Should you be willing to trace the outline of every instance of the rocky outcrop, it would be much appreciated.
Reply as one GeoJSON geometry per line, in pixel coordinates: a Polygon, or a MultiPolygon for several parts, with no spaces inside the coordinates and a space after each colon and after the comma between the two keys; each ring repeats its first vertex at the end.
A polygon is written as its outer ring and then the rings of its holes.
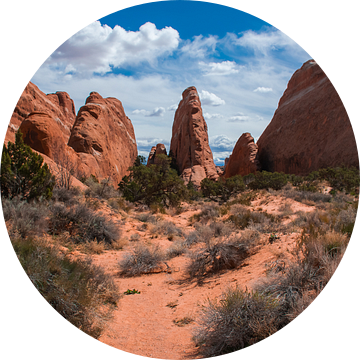
{"type": "Polygon", "coordinates": [[[250,133],[245,133],[240,136],[237,142],[230,157],[226,162],[224,174],[224,177],[227,178],[237,175],[245,176],[250,173],[254,173],[260,169],[260,165],[258,159],[257,160],[258,146],[254,143],[254,139],[250,133]]]}
{"type": "Polygon", "coordinates": [[[167,155],[167,153],[166,148],[164,144],[157,144],[157,145],[152,147],[148,157],[147,163],[147,167],[148,166],[152,164],[156,164],[157,163],[156,158],[156,156],[162,154],[167,155]]]}
{"type": "Polygon", "coordinates": [[[30,82],[29,82],[22,94],[15,108],[9,124],[5,139],[6,144],[8,141],[15,142],[15,134],[24,120],[32,113],[42,113],[47,115],[59,125],[60,132],[62,133],[66,142],[70,136],[70,132],[76,117],[74,102],[66,92],[58,92],[54,94],[46,94],[39,90],[37,86],[30,82]]]}
{"type": "Polygon", "coordinates": [[[172,136],[170,148],[170,154],[175,160],[182,178],[187,183],[191,181],[198,186],[205,177],[216,180],[218,176],[213,159],[213,156],[209,145],[207,125],[202,113],[201,103],[197,91],[195,87],[189,87],[182,93],[182,98],[176,111],[172,131],[172,136]]]}
{"type": "Polygon", "coordinates": [[[33,149],[53,159],[54,152],[63,151],[63,147],[66,146],[66,141],[61,130],[60,126],[50,115],[39,112],[34,112],[29,114],[25,120],[20,124],[20,131],[22,132],[25,144],[29,145],[33,149]]]}
{"type": "Polygon", "coordinates": [[[93,174],[100,178],[106,178],[110,177],[113,182],[117,184],[126,173],[128,168],[133,165],[137,155],[137,148],[134,130],[131,121],[125,114],[122,104],[118,99],[112,98],[104,98],[96,92],[92,92],[86,100],[86,104],[80,108],[73,126],[68,144],[78,154],[81,163],[85,165],[89,170],[86,175],[93,174]]]}
{"type": "Polygon", "coordinates": [[[278,107],[271,121],[257,142],[259,158],[263,170],[299,174],[305,174],[321,168],[345,165],[359,167],[358,154],[353,130],[345,109],[336,91],[325,74],[315,61],[310,60],[294,73],[288,84],[287,88],[279,102],[278,107]]]}
{"type": "Polygon", "coordinates": [[[94,92],[87,98],[86,103],[79,111],[76,117],[74,103],[66,92],[58,92],[46,95],[30,82],[25,89],[15,109],[11,119],[5,141],[15,141],[15,132],[20,128],[24,138],[24,142],[34,150],[42,154],[46,158],[51,160],[61,168],[65,167],[80,176],[96,175],[100,179],[109,177],[116,185],[126,173],[128,168],[133,164],[137,155],[137,149],[133,127],[130,120],[126,115],[120,101],[114,98],[103,99],[99,94],[94,92]]]}

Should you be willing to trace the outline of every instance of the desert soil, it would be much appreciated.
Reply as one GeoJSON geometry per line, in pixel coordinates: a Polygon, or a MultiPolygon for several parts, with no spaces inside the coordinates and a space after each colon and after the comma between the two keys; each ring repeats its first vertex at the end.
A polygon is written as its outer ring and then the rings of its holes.
{"type": "MultiPolygon", "coordinates": [[[[164,250],[172,244],[166,236],[160,235],[155,238],[146,230],[139,230],[142,223],[134,218],[138,213],[132,210],[126,217],[121,226],[123,236],[130,238],[132,234],[138,233],[140,237],[138,241],[129,241],[123,250],[107,250],[100,254],[91,256],[95,264],[103,267],[105,271],[113,276],[121,294],[128,290],[137,289],[141,294],[122,295],[112,319],[101,336],[100,341],[116,348],[135,354],[148,357],[167,359],[176,359],[197,358],[195,343],[191,339],[197,324],[197,320],[204,306],[210,300],[218,299],[224,291],[231,287],[239,286],[244,289],[251,290],[256,282],[266,276],[266,272],[276,260],[289,258],[299,236],[297,232],[282,234],[277,234],[278,238],[273,242],[269,243],[269,234],[263,234],[261,243],[239,268],[224,271],[212,276],[208,277],[199,285],[196,280],[188,281],[185,270],[188,259],[186,254],[173,258],[161,266],[157,272],[134,277],[125,277],[120,275],[119,261],[137,243],[142,242],[146,244],[159,244],[164,250]],[[180,322],[185,319],[191,320],[186,325],[180,322]]],[[[272,214],[279,214],[279,208],[287,202],[293,214],[299,211],[306,212],[313,211],[315,207],[302,204],[292,200],[269,195],[265,198],[259,198],[252,202],[250,209],[259,210],[272,214]]],[[[189,207],[179,215],[160,215],[164,220],[172,222],[186,233],[194,230],[189,221],[191,216],[200,211],[189,207]]],[[[296,215],[290,215],[283,218],[282,222],[290,222],[296,215]]],[[[122,217],[113,211],[107,210],[113,219],[122,217]]]]}

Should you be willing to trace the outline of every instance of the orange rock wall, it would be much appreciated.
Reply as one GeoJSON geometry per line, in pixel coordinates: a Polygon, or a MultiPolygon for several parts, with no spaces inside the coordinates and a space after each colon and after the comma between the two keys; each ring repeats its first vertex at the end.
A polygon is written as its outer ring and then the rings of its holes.
{"type": "Polygon", "coordinates": [[[257,142],[260,163],[264,170],[298,174],[307,174],[312,171],[322,168],[345,165],[359,167],[358,154],[353,130],[345,109],[335,89],[318,64],[314,61],[310,60],[294,73],[288,84],[287,88],[279,102],[278,107],[271,121],[257,142]]]}

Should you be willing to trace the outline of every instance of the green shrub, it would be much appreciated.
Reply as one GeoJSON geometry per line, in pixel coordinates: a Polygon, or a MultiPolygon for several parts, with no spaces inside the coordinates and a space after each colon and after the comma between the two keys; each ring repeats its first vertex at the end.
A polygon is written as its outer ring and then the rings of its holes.
{"type": "Polygon", "coordinates": [[[289,176],[288,174],[288,179],[293,186],[299,186],[304,182],[304,178],[302,176],[290,174],[289,176]]]}
{"type": "Polygon", "coordinates": [[[359,169],[353,167],[349,168],[345,167],[328,168],[319,170],[319,177],[324,180],[328,181],[333,189],[340,191],[346,191],[347,193],[351,193],[358,194],[359,188],[360,179],[359,174],[359,169]]]}
{"type": "Polygon", "coordinates": [[[304,180],[309,181],[315,181],[320,179],[320,176],[319,171],[314,171],[312,172],[306,176],[305,175],[304,180]]]}
{"type": "Polygon", "coordinates": [[[247,185],[255,179],[255,175],[253,173],[249,173],[251,174],[248,174],[244,176],[243,177],[244,184],[247,185]]]}
{"type": "Polygon", "coordinates": [[[318,183],[316,182],[311,182],[305,181],[307,182],[304,182],[297,187],[300,190],[298,191],[309,192],[313,192],[311,193],[319,192],[318,185],[318,183]]]}
{"type": "Polygon", "coordinates": [[[204,178],[201,182],[201,191],[203,196],[213,200],[216,200],[217,198],[221,192],[222,183],[220,182],[215,181],[208,178],[204,178]]]}
{"type": "Polygon", "coordinates": [[[136,203],[142,203],[149,206],[153,205],[157,207],[178,207],[183,199],[185,199],[187,190],[182,180],[178,175],[175,170],[170,168],[171,159],[164,155],[157,155],[157,164],[146,166],[142,164],[139,164],[129,168],[130,173],[128,176],[124,176],[119,184],[119,190],[123,195],[126,200],[136,203]]]}
{"type": "Polygon", "coordinates": [[[1,173],[0,177],[1,187],[1,196],[10,198],[19,197],[23,200],[39,199],[41,197],[48,199],[52,197],[52,191],[55,184],[55,178],[52,176],[47,164],[43,164],[43,160],[42,156],[32,151],[30,147],[24,144],[22,134],[19,130],[15,136],[15,143],[8,142],[8,145],[3,147],[1,162],[1,173]]]}
{"type": "Polygon", "coordinates": [[[192,181],[188,181],[190,182],[186,185],[187,191],[187,196],[188,200],[192,201],[196,201],[200,199],[202,196],[202,195],[195,186],[192,181]]]}
{"type": "Polygon", "coordinates": [[[230,178],[225,179],[219,178],[217,182],[207,178],[205,178],[202,180],[200,185],[203,196],[208,198],[212,200],[218,201],[225,202],[230,199],[230,197],[239,193],[245,190],[245,185],[243,179],[239,174],[230,178]]]}
{"type": "Polygon", "coordinates": [[[263,172],[257,172],[254,176],[254,180],[249,183],[248,186],[249,188],[254,190],[257,189],[270,189],[279,190],[287,184],[287,178],[286,174],[283,173],[262,171],[263,172]]]}

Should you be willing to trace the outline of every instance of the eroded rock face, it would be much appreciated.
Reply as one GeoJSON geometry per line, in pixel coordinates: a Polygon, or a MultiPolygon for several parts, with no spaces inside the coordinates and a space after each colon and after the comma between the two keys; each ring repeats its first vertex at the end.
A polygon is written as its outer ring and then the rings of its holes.
{"type": "Polygon", "coordinates": [[[345,109],[336,91],[325,74],[315,61],[310,60],[294,73],[288,84],[287,88],[282,97],[272,120],[257,142],[260,163],[264,170],[298,174],[305,174],[321,168],[345,165],[359,167],[358,154],[353,130],[345,109]]]}
{"type": "Polygon", "coordinates": [[[157,145],[152,147],[148,157],[147,166],[151,165],[152,164],[157,164],[156,156],[162,154],[167,155],[167,153],[166,148],[164,144],[157,144],[157,145]]]}
{"type": "Polygon", "coordinates": [[[53,159],[53,154],[59,151],[63,151],[63,147],[66,146],[66,141],[61,130],[60,126],[50,115],[39,112],[34,112],[29,114],[25,120],[20,124],[20,131],[22,132],[25,144],[29,145],[33,149],[53,159]]]}
{"type": "Polygon", "coordinates": [[[224,177],[227,178],[237,175],[245,176],[250,173],[254,173],[260,169],[260,165],[258,159],[257,160],[258,146],[254,143],[254,139],[250,133],[245,133],[241,135],[236,144],[231,155],[227,161],[225,159],[225,166],[224,177]]]}
{"type": "Polygon", "coordinates": [[[216,180],[218,177],[208,139],[208,131],[206,122],[202,114],[201,103],[197,91],[195,87],[189,87],[183,92],[181,101],[175,114],[172,132],[172,136],[170,148],[170,154],[176,161],[181,176],[187,184],[191,180],[197,187],[205,177],[216,180]]]}
{"type": "Polygon", "coordinates": [[[29,82],[22,94],[15,108],[9,124],[5,139],[6,144],[8,141],[15,142],[15,134],[23,121],[32,113],[42,113],[47,115],[57,123],[66,141],[68,140],[72,126],[75,120],[75,107],[73,101],[66,92],[58,92],[54,94],[46,94],[39,90],[37,86],[30,82],[29,82]]]}
{"type": "Polygon", "coordinates": [[[97,92],[92,92],[86,101],[85,105],[81,107],[79,111],[72,129],[68,145],[76,151],[82,163],[86,165],[89,169],[90,174],[85,175],[93,174],[100,178],[106,178],[110,177],[113,182],[117,184],[126,173],[128,168],[133,165],[137,155],[137,148],[134,130],[131,121],[125,114],[122,104],[118,99],[112,98],[102,98],[97,92]]]}

